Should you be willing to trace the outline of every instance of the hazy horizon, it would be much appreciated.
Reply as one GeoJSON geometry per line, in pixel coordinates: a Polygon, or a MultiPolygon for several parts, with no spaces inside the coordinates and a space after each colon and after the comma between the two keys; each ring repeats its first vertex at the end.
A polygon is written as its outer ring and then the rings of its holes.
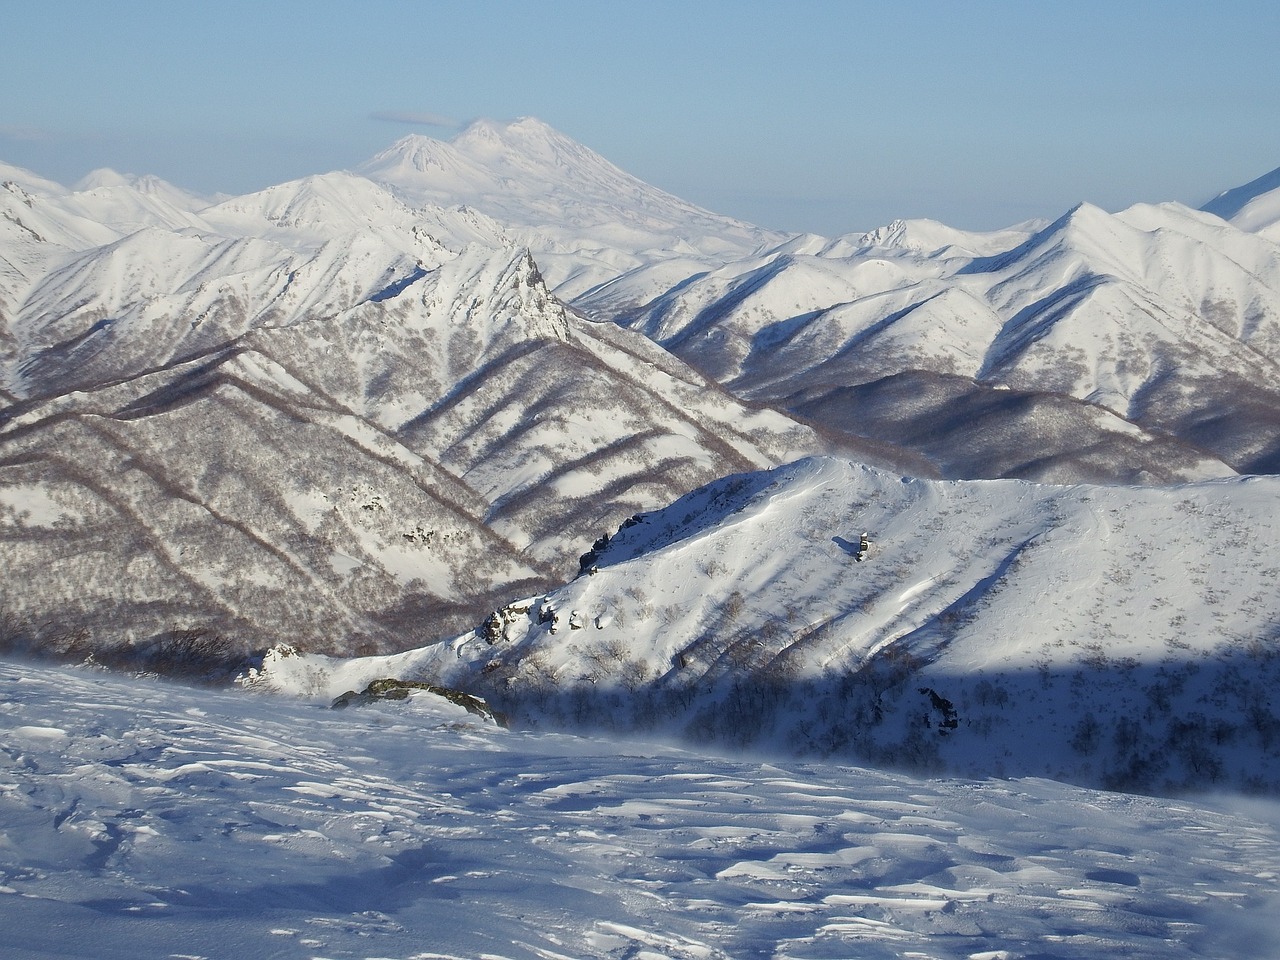
{"type": "Polygon", "coordinates": [[[872,228],[897,218],[929,217],[965,229],[991,229],[1036,217],[1054,217],[1081,200],[1114,210],[1139,201],[1179,200],[1194,206],[1280,166],[1280,139],[1267,93],[1280,87],[1280,68],[1270,50],[1280,31],[1280,8],[1250,1],[1212,9],[1183,1],[1150,6],[1085,3],[1053,8],[1010,3],[881,5],[839,2],[600,5],[573,0],[555,5],[374,2],[180,5],[138,0],[107,6],[57,1],[7,10],[0,72],[11,95],[0,109],[0,159],[70,185],[97,167],[158,176],[197,192],[243,193],[304,175],[353,167],[410,131],[446,138],[473,118],[535,116],[650,183],[710,209],[779,230],[836,234],[872,228]]]}

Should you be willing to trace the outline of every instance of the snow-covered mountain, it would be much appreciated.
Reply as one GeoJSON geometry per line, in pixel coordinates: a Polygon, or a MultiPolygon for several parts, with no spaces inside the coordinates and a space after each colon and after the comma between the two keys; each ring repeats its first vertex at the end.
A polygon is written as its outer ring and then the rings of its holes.
{"type": "Polygon", "coordinates": [[[0,544],[6,563],[5,608],[22,623],[9,645],[35,646],[91,627],[99,643],[146,638],[189,623],[213,624],[251,643],[296,634],[330,649],[419,643],[459,628],[522,583],[549,586],[572,571],[580,546],[637,509],[651,508],[723,473],[773,464],[819,443],[811,432],[785,417],[745,406],[638,334],[581,319],[552,295],[529,252],[485,231],[483,217],[466,211],[414,208],[365,177],[337,172],[202,206],[154,184],[99,173],[84,190],[66,191],[27,176],[7,188],[9,247],[0,333],[11,405],[0,413],[0,544]],[[148,209],[155,222],[133,230],[148,209]]]}
{"type": "Polygon", "coordinates": [[[775,466],[802,455],[835,451],[905,473],[1142,483],[1184,481],[1271,470],[1280,454],[1275,371],[1280,352],[1280,248],[1263,236],[1175,204],[1137,207],[1113,215],[1083,204],[1058,220],[977,234],[919,220],[838,238],[784,237],[705,212],[640,182],[542,123],[528,119],[509,124],[478,122],[450,143],[409,137],[356,172],[324,173],[240,197],[203,199],[151,178],[97,172],[72,189],[5,167],[0,220],[0,497],[10,645],[38,645],[88,629],[143,639],[195,623],[266,641],[294,638],[335,650],[401,647],[449,634],[510,597],[545,590],[569,576],[586,544],[630,514],[656,508],[719,476],[775,466]]]}
{"type": "Polygon", "coordinates": [[[201,198],[154,179],[97,171],[72,190],[16,168],[0,167],[0,570],[0,747],[11,762],[0,787],[0,904],[6,956],[611,956],[705,958],[755,956],[1269,956],[1280,859],[1274,826],[1206,806],[1103,794],[1046,781],[944,782],[833,765],[850,761],[988,777],[1033,776],[1140,791],[1280,790],[1280,610],[1274,558],[1280,479],[1236,474],[1280,466],[1280,253],[1268,217],[1275,185],[1265,177],[1196,212],[1172,203],[1109,214],[1084,204],[1060,218],[978,235],[919,220],[843,237],[782,236],[703,211],[642,183],[537,121],[475,124],[449,144],[409,137],[356,172],[325,173],[241,197],[201,198]],[[520,726],[652,733],[769,755],[770,760],[709,758],[667,747],[504,731],[429,693],[335,713],[318,707],[389,675],[478,692],[520,726]],[[236,691],[180,690],[99,672],[98,665],[211,676],[270,644],[236,691]],[[79,672],[15,664],[25,651],[82,662],[79,672]]]}
{"type": "Polygon", "coordinates": [[[733,759],[650,743],[524,734],[502,730],[426,693],[406,701],[333,711],[312,703],[176,687],[99,672],[0,664],[0,922],[5,960],[92,957],[108,960],[167,960],[176,956],[292,960],[326,957],[546,960],[557,957],[735,960],[746,957],[1016,957],[1256,960],[1273,952],[1280,870],[1279,812],[1273,802],[1175,801],[1096,792],[1045,781],[941,781],[808,761],[733,759]]]}
{"type": "MultiPolygon", "coordinates": [[[[925,414],[933,436],[916,444],[946,476],[1021,476],[1050,480],[1087,479],[1144,482],[1275,470],[1280,461],[1280,246],[1179,204],[1139,205],[1114,215],[1084,203],[1051,224],[970,237],[902,225],[837,244],[789,246],[707,272],[636,308],[625,296],[616,316],[751,400],[774,403],[846,433],[886,439],[899,428],[898,408],[879,405],[905,393],[904,420],[925,414]],[[1027,405],[992,390],[1017,390],[1039,409],[1019,428],[1027,405]],[[958,394],[965,416],[951,416],[958,394]]],[[[601,291],[587,304],[592,312],[609,313],[608,291],[601,291]]]]}
{"type": "Polygon", "coordinates": [[[340,662],[273,655],[254,681],[287,689],[324,689],[332,696],[381,676],[421,677],[480,692],[525,722],[645,729],[776,753],[812,754],[970,775],[1045,776],[1095,785],[1160,790],[1218,787],[1280,789],[1280,713],[1273,695],[1280,678],[1280,598],[1275,589],[1280,479],[1259,476],[1161,488],[1051,486],[1020,481],[924,481],[831,458],[716,481],[660,511],[636,517],[582,560],[585,573],[559,590],[506,606],[474,631],[447,643],[393,657],[340,662]]]}
{"type": "Polygon", "coordinates": [[[88,623],[104,640],[189,623],[215,624],[247,639],[298,636],[308,644],[348,650],[362,638],[401,646],[454,630],[524,582],[550,583],[570,573],[581,545],[626,515],[742,465],[775,462],[801,443],[806,432],[771,414],[747,410],[678,365],[649,362],[654,349],[612,328],[600,330],[546,305],[542,313],[526,308],[527,326],[492,303],[541,296],[527,257],[498,265],[479,254],[452,262],[420,285],[427,298],[458,282],[438,307],[377,301],[336,321],[254,330],[213,351],[116,383],[16,406],[1,431],[7,609],[62,628],[88,623]],[[455,308],[469,324],[453,332],[446,324],[455,308]],[[487,292],[491,301],[454,296],[466,290],[487,292]],[[406,313],[437,322],[406,323],[406,313]]]}
{"type": "Polygon", "coordinates": [[[505,123],[478,119],[449,142],[410,134],[362,165],[358,171],[416,205],[469,208],[501,223],[514,241],[532,250],[554,291],[567,300],[643,266],[663,290],[698,271],[781,242],[786,236],[701,209],[627,174],[598,154],[532,117],[505,123]]]}
{"type": "Polygon", "coordinates": [[[1256,233],[1270,240],[1280,242],[1280,167],[1244,185],[1225,191],[1200,208],[1230,222],[1241,230],[1256,233]]]}

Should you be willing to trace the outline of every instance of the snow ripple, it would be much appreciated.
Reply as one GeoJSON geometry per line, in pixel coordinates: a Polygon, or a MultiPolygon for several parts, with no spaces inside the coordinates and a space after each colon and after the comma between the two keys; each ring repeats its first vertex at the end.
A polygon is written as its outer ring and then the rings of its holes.
{"type": "MultiPolygon", "coordinates": [[[[0,737],[7,760],[0,778],[0,912],[8,957],[254,957],[543,958],[938,957],[1257,956],[1265,954],[1280,868],[1280,842],[1269,824],[1211,805],[1096,792],[1039,780],[998,782],[930,781],[820,763],[771,764],[706,756],[663,746],[508,733],[424,698],[340,712],[261,696],[192,690],[98,674],[0,664],[0,737]]],[[[1275,820],[1275,808],[1259,804],[1254,813],[1275,820]]]]}

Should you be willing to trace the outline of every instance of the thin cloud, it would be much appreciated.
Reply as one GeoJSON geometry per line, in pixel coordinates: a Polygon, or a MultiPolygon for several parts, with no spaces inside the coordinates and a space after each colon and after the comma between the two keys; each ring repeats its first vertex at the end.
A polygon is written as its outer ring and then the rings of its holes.
{"type": "Polygon", "coordinates": [[[0,125],[0,137],[11,140],[23,142],[44,142],[54,139],[54,135],[50,132],[41,128],[11,125],[0,125]]]}
{"type": "Polygon", "coordinates": [[[435,113],[406,111],[376,111],[371,114],[372,118],[380,121],[404,124],[455,129],[460,128],[463,124],[459,120],[435,113]]]}

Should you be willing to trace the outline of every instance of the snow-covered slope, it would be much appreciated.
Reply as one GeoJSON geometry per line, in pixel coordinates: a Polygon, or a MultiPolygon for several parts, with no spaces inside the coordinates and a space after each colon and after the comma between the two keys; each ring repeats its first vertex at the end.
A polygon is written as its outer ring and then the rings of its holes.
{"type": "Polygon", "coordinates": [[[122,233],[129,233],[146,227],[160,225],[174,229],[189,227],[199,229],[204,225],[196,212],[210,205],[211,199],[191,193],[152,175],[138,176],[123,175],[109,169],[100,169],[92,172],[76,184],[74,194],[67,200],[86,218],[103,223],[122,233]]]}
{"type": "Polygon", "coordinates": [[[18,168],[0,164],[0,337],[7,336],[9,323],[27,286],[53,264],[73,251],[118,239],[119,234],[109,227],[64,208],[63,201],[68,192],[65,188],[18,168]]]}
{"type": "Polygon", "coordinates": [[[582,545],[636,511],[654,508],[713,478],[831,449],[907,473],[1152,483],[1272,469],[1280,457],[1275,370],[1280,355],[1276,289],[1280,247],[1210,215],[1167,204],[1109,215],[1084,204],[1058,221],[976,235],[923,220],[833,239],[779,236],[702,211],[642,183],[545,125],[530,120],[478,123],[449,144],[411,137],[354,173],[329,173],[210,203],[156,180],[98,171],[72,190],[7,167],[0,196],[0,555],[15,575],[2,588],[26,642],[39,642],[39,630],[155,631],[206,620],[273,641],[296,631],[332,650],[401,645],[449,633],[499,596],[543,588],[569,574],[582,545]],[[812,418],[821,434],[770,406],[812,418]]]}
{"type": "Polygon", "coordinates": [[[1108,786],[1166,790],[1226,785],[1258,789],[1280,788],[1280,717],[1272,694],[1280,678],[1280,608],[1274,559],[1280,480],[1262,476],[1161,488],[1050,486],[1017,481],[924,482],[833,459],[812,459],[779,469],[720,480],[628,525],[584,560],[584,575],[551,594],[507,606],[470,635],[397,658],[340,663],[273,657],[258,680],[296,689],[298,672],[335,693],[384,673],[431,677],[485,694],[528,722],[670,729],[687,738],[981,775],[1038,775],[1108,786]]]}
{"type": "Polygon", "coordinates": [[[1280,242],[1280,167],[1244,185],[1225,191],[1200,209],[1223,218],[1242,230],[1255,233],[1274,241],[1280,242]]]}
{"type": "Polygon", "coordinates": [[[1204,808],[1065,788],[1052,782],[942,783],[777,758],[796,753],[983,775],[1038,775],[1139,790],[1280,789],[1280,611],[1273,558],[1280,480],[1230,476],[1280,465],[1278,247],[1257,224],[1265,183],[1227,213],[1142,205],[1112,216],[1084,204],[1057,221],[974,235],[922,220],[838,238],[783,237],[704,212],[637,181],[537,121],[477,124],[449,145],[412,137],[363,167],[209,202],[158,181],[98,172],[71,190],[11,167],[0,178],[0,650],[199,673],[281,640],[245,680],[322,700],[391,674],[479,690],[523,725],[643,730],[770,753],[776,761],[706,759],[672,749],[500,732],[424,697],[337,714],[304,704],[1,664],[0,901],[6,956],[781,956],[1266,956],[1274,937],[1277,842],[1271,828],[1204,808]],[[904,479],[900,440],[948,475],[1128,480],[1229,479],[1148,488],[904,479]],[[826,445],[812,429],[726,393],[720,380],[745,397],[799,412],[894,472],[827,458],[762,470],[826,445]]]}
{"type": "Polygon", "coordinates": [[[509,733],[432,697],[337,711],[308,703],[175,687],[91,672],[0,664],[0,925],[7,960],[92,956],[106,960],[166,960],[176,956],[290,960],[323,957],[738,960],[745,957],[935,957],[941,960],[1016,957],[1254,960],[1270,955],[1276,940],[1280,851],[1275,804],[1171,801],[1089,791],[1043,780],[950,783],[814,762],[734,760],[645,743],[509,733]]]}

